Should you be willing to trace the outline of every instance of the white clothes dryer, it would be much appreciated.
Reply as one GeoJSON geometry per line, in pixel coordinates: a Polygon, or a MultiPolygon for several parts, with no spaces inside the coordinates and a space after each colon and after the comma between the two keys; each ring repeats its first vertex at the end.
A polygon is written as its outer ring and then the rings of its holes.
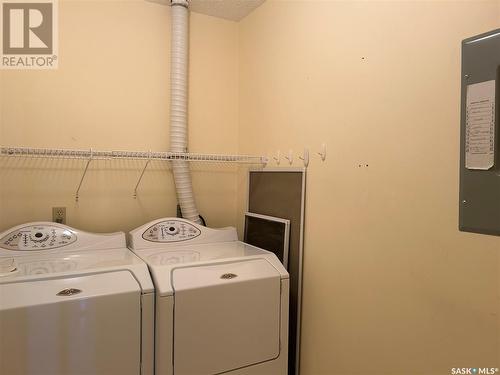
{"type": "Polygon", "coordinates": [[[211,375],[215,374],[248,375],[287,375],[288,336],[289,275],[275,254],[238,241],[235,228],[211,229],[180,218],[166,218],[153,221],[138,228],[129,233],[129,247],[148,264],[156,289],[155,360],[155,375],[211,375]]]}
{"type": "Polygon", "coordinates": [[[17,226],[0,234],[0,374],[19,375],[152,375],[154,371],[154,289],[146,264],[126,248],[125,233],[98,234],[86,233],[61,224],[46,222],[37,222],[17,226]]]}

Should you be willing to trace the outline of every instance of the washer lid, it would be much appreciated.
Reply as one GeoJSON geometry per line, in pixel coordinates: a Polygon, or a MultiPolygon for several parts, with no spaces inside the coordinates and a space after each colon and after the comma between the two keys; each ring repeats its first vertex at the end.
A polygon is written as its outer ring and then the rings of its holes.
{"type": "Polygon", "coordinates": [[[174,373],[178,375],[199,374],[216,374],[278,358],[280,351],[280,292],[281,274],[264,258],[220,264],[198,266],[174,269],[172,276],[174,291],[174,373]],[[195,354],[197,361],[192,361],[195,354]]]}
{"type": "Polygon", "coordinates": [[[146,264],[130,250],[124,248],[120,249],[113,249],[76,252],[53,253],[38,252],[20,256],[6,257],[0,255],[0,284],[15,282],[49,279],[56,277],[81,276],[91,274],[123,270],[133,274],[135,279],[140,283],[143,293],[149,293],[154,291],[152,280],[146,264]]]}
{"type": "Polygon", "coordinates": [[[27,308],[72,300],[78,300],[87,305],[92,298],[96,298],[129,293],[140,293],[141,289],[137,281],[131,273],[127,271],[119,271],[90,275],[42,280],[0,284],[0,294],[2,297],[2,302],[0,305],[0,312],[6,310],[21,308],[27,308]]]}
{"type": "Polygon", "coordinates": [[[230,242],[224,242],[204,244],[170,246],[163,249],[158,248],[134,250],[136,254],[148,264],[155,285],[156,293],[160,296],[174,295],[174,289],[172,283],[172,271],[181,267],[205,266],[227,262],[232,263],[240,261],[248,261],[256,259],[264,259],[274,266],[274,268],[280,272],[282,279],[290,277],[287,272],[276,256],[272,253],[244,243],[239,241],[234,241],[230,242]]]}

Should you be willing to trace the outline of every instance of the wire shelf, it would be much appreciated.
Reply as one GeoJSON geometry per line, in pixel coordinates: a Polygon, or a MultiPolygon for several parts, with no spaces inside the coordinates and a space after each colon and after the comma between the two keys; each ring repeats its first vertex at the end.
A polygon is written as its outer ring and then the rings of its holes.
{"type": "Polygon", "coordinates": [[[197,153],[154,152],[148,151],[97,151],[92,149],[88,150],[55,149],[43,148],[9,147],[0,147],[0,156],[5,157],[53,158],[62,159],[79,159],[106,160],[121,159],[144,160],[171,161],[179,160],[193,162],[233,163],[260,164],[267,164],[267,157],[262,156],[240,155],[211,154],[197,153]]]}
{"type": "Polygon", "coordinates": [[[146,161],[134,189],[133,196],[135,199],[138,193],[138,189],[147,168],[151,161],[180,161],[195,162],[228,163],[259,164],[265,166],[268,161],[267,157],[262,156],[240,155],[207,154],[197,153],[154,152],[150,151],[96,151],[92,149],[88,150],[55,149],[41,148],[12,147],[0,147],[0,157],[20,157],[31,158],[54,159],[74,159],[87,160],[84,169],[75,193],[75,200],[79,201],[79,193],[88,170],[90,163],[94,160],[116,160],[114,159],[142,160],[146,161]]]}

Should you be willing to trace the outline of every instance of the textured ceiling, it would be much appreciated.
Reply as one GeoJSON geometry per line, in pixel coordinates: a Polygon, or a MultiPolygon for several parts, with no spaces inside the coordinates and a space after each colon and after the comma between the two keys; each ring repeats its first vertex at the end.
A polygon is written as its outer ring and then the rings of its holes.
{"type": "Polygon", "coordinates": [[[238,21],[245,17],[264,2],[266,0],[190,0],[190,7],[192,11],[229,20],[238,21]]]}
{"type": "MultiPolygon", "coordinates": [[[[190,7],[191,11],[229,20],[238,21],[245,17],[264,2],[266,0],[190,0],[190,7]]],[[[170,0],[146,0],[166,5],[170,5],[170,0]]]]}

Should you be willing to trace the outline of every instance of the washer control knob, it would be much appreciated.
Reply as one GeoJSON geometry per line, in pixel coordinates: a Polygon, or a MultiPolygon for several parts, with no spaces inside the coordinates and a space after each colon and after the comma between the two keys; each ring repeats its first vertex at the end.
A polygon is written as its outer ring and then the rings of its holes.
{"type": "Polygon", "coordinates": [[[179,228],[175,226],[171,225],[166,227],[165,226],[165,231],[167,235],[171,235],[172,236],[177,234],[178,232],[179,234],[179,228]]]}

